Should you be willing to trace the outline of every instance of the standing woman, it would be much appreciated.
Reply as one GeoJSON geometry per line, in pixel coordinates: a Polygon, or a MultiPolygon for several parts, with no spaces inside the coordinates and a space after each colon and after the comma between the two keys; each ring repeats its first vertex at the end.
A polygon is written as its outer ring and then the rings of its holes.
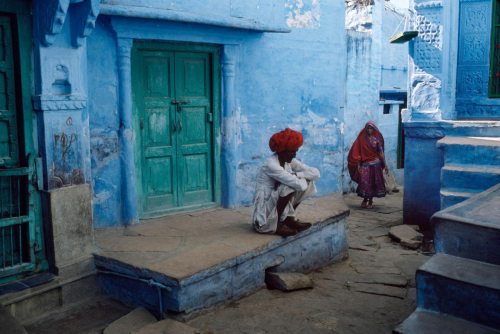
{"type": "Polygon", "coordinates": [[[382,135],[374,123],[370,121],[366,123],[364,128],[360,133],[350,149],[348,156],[348,168],[352,180],[358,183],[357,192],[358,196],[363,197],[361,208],[373,208],[373,197],[384,197],[386,194],[386,189],[384,184],[383,169],[387,168],[384,155],[384,140],[382,135]]]}

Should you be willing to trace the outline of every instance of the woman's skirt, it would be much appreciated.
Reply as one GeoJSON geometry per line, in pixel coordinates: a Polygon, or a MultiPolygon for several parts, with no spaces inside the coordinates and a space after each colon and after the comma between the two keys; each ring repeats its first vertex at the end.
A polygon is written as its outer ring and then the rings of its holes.
{"type": "Polygon", "coordinates": [[[380,160],[376,160],[376,161],[364,163],[361,163],[359,173],[359,180],[358,184],[357,191],[358,196],[365,198],[380,197],[384,197],[386,194],[386,188],[385,188],[382,164],[380,160]]]}

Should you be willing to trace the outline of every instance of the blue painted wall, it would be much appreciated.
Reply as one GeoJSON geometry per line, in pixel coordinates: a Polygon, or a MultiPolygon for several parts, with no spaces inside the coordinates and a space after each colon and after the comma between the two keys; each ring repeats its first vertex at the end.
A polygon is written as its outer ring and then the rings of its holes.
{"type": "MultiPolygon", "coordinates": [[[[285,25],[280,27],[274,16],[260,20],[257,25],[243,29],[234,29],[231,25],[236,25],[234,12],[227,14],[226,2],[217,3],[215,7],[223,17],[217,24],[182,23],[144,17],[140,18],[104,15],[118,9],[111,5],[103,7],[92,35],[87,39],[89,114],[92,172],[92,181],[94,192],[94,223],[97,228],[121,224],[124,193],[119,140],[119,71],[117,57],[117,34],[122,38],[208,43],[220,45],[223,52],[231,52],[235,61],[233,103],[228,111],[223,96],[220,143],[222,151],[222,182],[234,181],[231,197],[225,192],[221,201],[227,206],[250,204],[253,196],[255,176],[261,164],[270,153],[267,140],[275,132],[289,126],[304,133],[305,143],[297,157],[320,169],[322,176],[317,185],[320,195],[340,191],[343,160],[342,130],[344,123],[343,109],[345,89],[345,66],[344,3],[334,1],[284,1],[283,8],[272,6],[272,10],[282,11],[285,25]],[[291,33],[272,33],[254,31],[263,26],[285,30],[290,28],[291,33]]],[[[189,8],[197,8],[191,19],[195,22],[204,14],[210,19],[215,19],[210,6],[193,6],[199,1],[189,1],[189,8]]],[[[250,5],[239,9],[249,17],[258,17],[262,8],[250,5]]],[[[149,10],[150,16],[173,13],[149,10]]],[[[160,2],[150,0],[149,4],[165,6],[160,2]]],[[[121,1],[124,8],[132,4],[121,1]]],[[[174,4],[187,6],[187,1],[174,4]]]]}
{"type": "Polygon", "coordinates": [[[464,119],[499,120],[500,99],[487,99],[489,60],[489,47],[491,32],[492,0],[462,0],[456,3],[450,0],[439,3],[432,3],[421,0],[413,0],[409,6],[415,10],[414,24],[419,36],[410,42],[409,77],[409,108],[404,115],[406,138],[404,211],[405,223],[428,226],[430,216],[440,209],[441,169],[443,162],[443,152],[436,147],[437,140],[444,136],[498,136],[498,124],[465,122],[464,119]]]}
{"type": "Polygon", "coordinates": [[[399,113],[399,103],[403,103],[403,97],[390,103],[390,114],[383,114],[385,100],[381,101],[381,91],[399,92],[402,96],[406,93],[408,52],[407,45],[390,44],[389,40],[401,24],[404,16],[384,6],[384,2],[376,1],[374,6],[347,8],[347,15],[349,19],[346,23],[347,63],[345,125],[344,139],[345,143],[345,152],[344,161],[345,165],[344,186],[344,191],[354,191],[357,184],[351,181],[347,171],[347,163],[346,156],[352,144],[367,121],[374,121],[384,135],[386,160],[396,179],[399,184],[403,184],[403,169],[397,169],[398,129],[399,113]]]}
{"type": "Polygon", "coordinates": [[[490,61],[490,57],[492,4],[492,0],[467,1],[461,0],[460,4],[459,27],[456,102],[457,118],[462,119],[500,119],[500,99],[492,99],[488,98],[488,85],[490,61]]]}

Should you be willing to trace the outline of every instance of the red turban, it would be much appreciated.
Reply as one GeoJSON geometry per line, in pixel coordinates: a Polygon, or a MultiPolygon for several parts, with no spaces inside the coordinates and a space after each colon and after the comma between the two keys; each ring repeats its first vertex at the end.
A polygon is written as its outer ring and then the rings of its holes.
{"type": "Polygon", "coordinates": [[[269,141],[269,146],[272,151],[278,153],[286,151],[296,151],[302,146],[303,142],[303,136],[300,132],[287,128],[284,130],[276,133],[272,135],[269,141]]]}

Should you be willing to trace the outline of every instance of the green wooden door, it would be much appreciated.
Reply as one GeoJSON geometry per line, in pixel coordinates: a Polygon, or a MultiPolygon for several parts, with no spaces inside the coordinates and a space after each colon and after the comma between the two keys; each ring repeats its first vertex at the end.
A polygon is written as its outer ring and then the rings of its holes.
{"type": "Polygon", "coordinates": [[[30,57],[30,45],[31,41],[30,30],[29,4],[22,1],[16,4],[0,3],[0,284],[47,268],[47,264],[44,258],[40,216],[39,197],[35,187],[35,153],[32,140],[32,111],[30,105],[31,82],[30,57]]]}
{"type": "Polygon", "coordinates": [[[202,50],[186,51],[190,48],[156,43],[142,42],[135,44],[133,55],[133,89],[138,138],[137,145],[138,194],[140,198],[141,218],[147,218],[182,210],[210,206],[217,203],[215,187],[214,140],[214,101],[213,52],[202,50]]]}

